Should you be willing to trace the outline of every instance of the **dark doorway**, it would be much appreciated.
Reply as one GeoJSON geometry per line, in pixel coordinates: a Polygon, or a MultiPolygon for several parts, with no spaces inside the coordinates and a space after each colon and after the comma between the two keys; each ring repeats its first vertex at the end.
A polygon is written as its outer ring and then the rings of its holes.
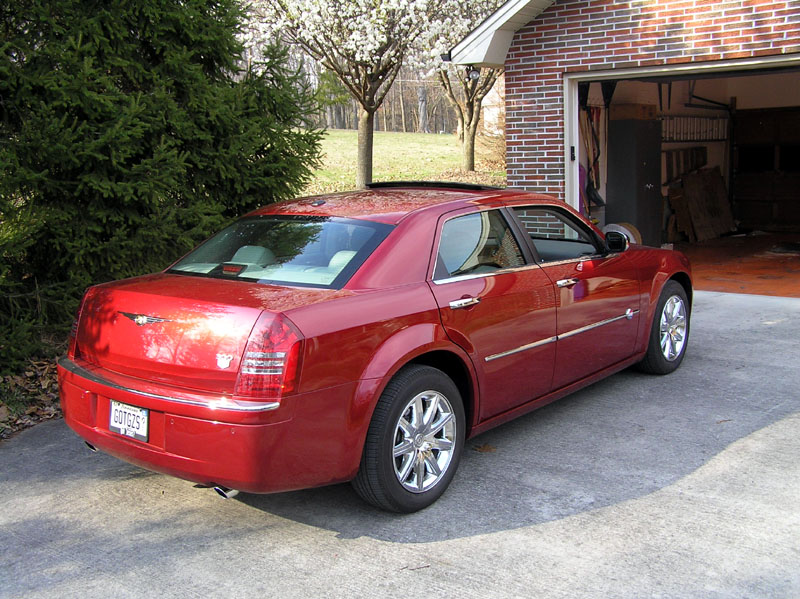
{"type": "Polygon", "coordinates": [[[734,141],[733,206],[735,218],[740,221],[740,228],[779,231],[800,231],[800,108],[745,110],[737,111],[734,116],[734,141]]]}

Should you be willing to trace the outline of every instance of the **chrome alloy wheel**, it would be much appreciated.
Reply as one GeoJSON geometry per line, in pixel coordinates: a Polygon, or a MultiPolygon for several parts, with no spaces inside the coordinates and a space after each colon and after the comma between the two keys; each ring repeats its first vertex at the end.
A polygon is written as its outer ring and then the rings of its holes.
{"type": "Polygon", "coordinates": [[[420,493],[430,490],[443,478],[450,464],[454,452],[456,436],[456,421],[451,404],[445,396],[433,390],[420,393],[410,400],[403,410],[395,427],[393,450],[393,461],[395,474],[398,480],[406,490],[415,493],[420,493]]]}
{"type": "Polygon", "coordinates": [[[662,311],[660,322],[660,341],[661,351],[665,359],[670,362],[676,360],[682,353],[685,344],[687,328],[686,307],[682,298],[676,295],[672,295],[666,302],[662,311]]]}

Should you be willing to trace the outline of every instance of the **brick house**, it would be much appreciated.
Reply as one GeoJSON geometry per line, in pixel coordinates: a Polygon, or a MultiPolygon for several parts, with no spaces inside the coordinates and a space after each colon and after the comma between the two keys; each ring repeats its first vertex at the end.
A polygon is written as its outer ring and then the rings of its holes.
{"type": "Polygon", "coordinates": [[[627,221],[639,226],[646,243],[667,241],[669,185],[685,173],[702,166],[720,172],[734,217],[742,227],[800,230],[800,1],[773,2],[761,0],[675,0],[612,2],[605,0],[509,0],[452,50],[449,58],[458,65],[505,67],[507,176],[509,185],[554,194],[575,207],[588,211],[601,223],[627,221]],[[601,203],[586,197],[586,177],[599,194],[601,203]]]}

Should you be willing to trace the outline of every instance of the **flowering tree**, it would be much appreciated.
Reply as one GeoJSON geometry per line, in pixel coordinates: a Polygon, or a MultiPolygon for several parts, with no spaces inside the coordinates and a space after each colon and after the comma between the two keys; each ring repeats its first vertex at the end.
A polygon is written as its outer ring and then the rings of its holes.
{"type": "Polygon", "coordinates": [[[440,56],[444,55],[502,3],[497,0],[443,0],[438,3],[437,9],[428,22],[423,34],[417,40],[411,58],[422,67],[434,72],[448,99],[455,109],[459,124],[459,138],[462,143],[463,156],[462,168],[467,171],[475,170],[475,139],[480,119],[482,102],[503,70],[490,68],[476,69],[451,64],[442,61],[440,56]]]}
{"type": "Polygon", "coordinates": [[[412,45],[428,25],[432,3],[427,0],[348,0],[344,2],[336,0],[257,0],[255,7],[270,30],[301,46],[304,50],[338,78],[360,105],[358,125],[358,157],[356,187],[363,187],[372,180],[372,161],[374,114],[382,103],[412,45]]]}

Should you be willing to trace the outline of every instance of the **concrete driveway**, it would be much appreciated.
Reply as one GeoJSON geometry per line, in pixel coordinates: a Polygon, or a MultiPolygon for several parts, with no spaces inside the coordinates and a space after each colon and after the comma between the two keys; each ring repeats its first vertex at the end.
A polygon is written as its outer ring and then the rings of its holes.
{"type": "Polygon", "coordinates": [[[669,377],[651,377],[630,370],[470,441],[453,485],[435,506],[409,517],[385,514],[363,505],[347,485],[269,496],[242,495],[230,501],[183,481],[144,471],[102,454],[92,454],[61,421],[44,423],[0,445],[0,597],[436,597],[799,597],[800,586],[800,300],[704,292],[697,294],[688,354],[681,369],[669,377]]]}

